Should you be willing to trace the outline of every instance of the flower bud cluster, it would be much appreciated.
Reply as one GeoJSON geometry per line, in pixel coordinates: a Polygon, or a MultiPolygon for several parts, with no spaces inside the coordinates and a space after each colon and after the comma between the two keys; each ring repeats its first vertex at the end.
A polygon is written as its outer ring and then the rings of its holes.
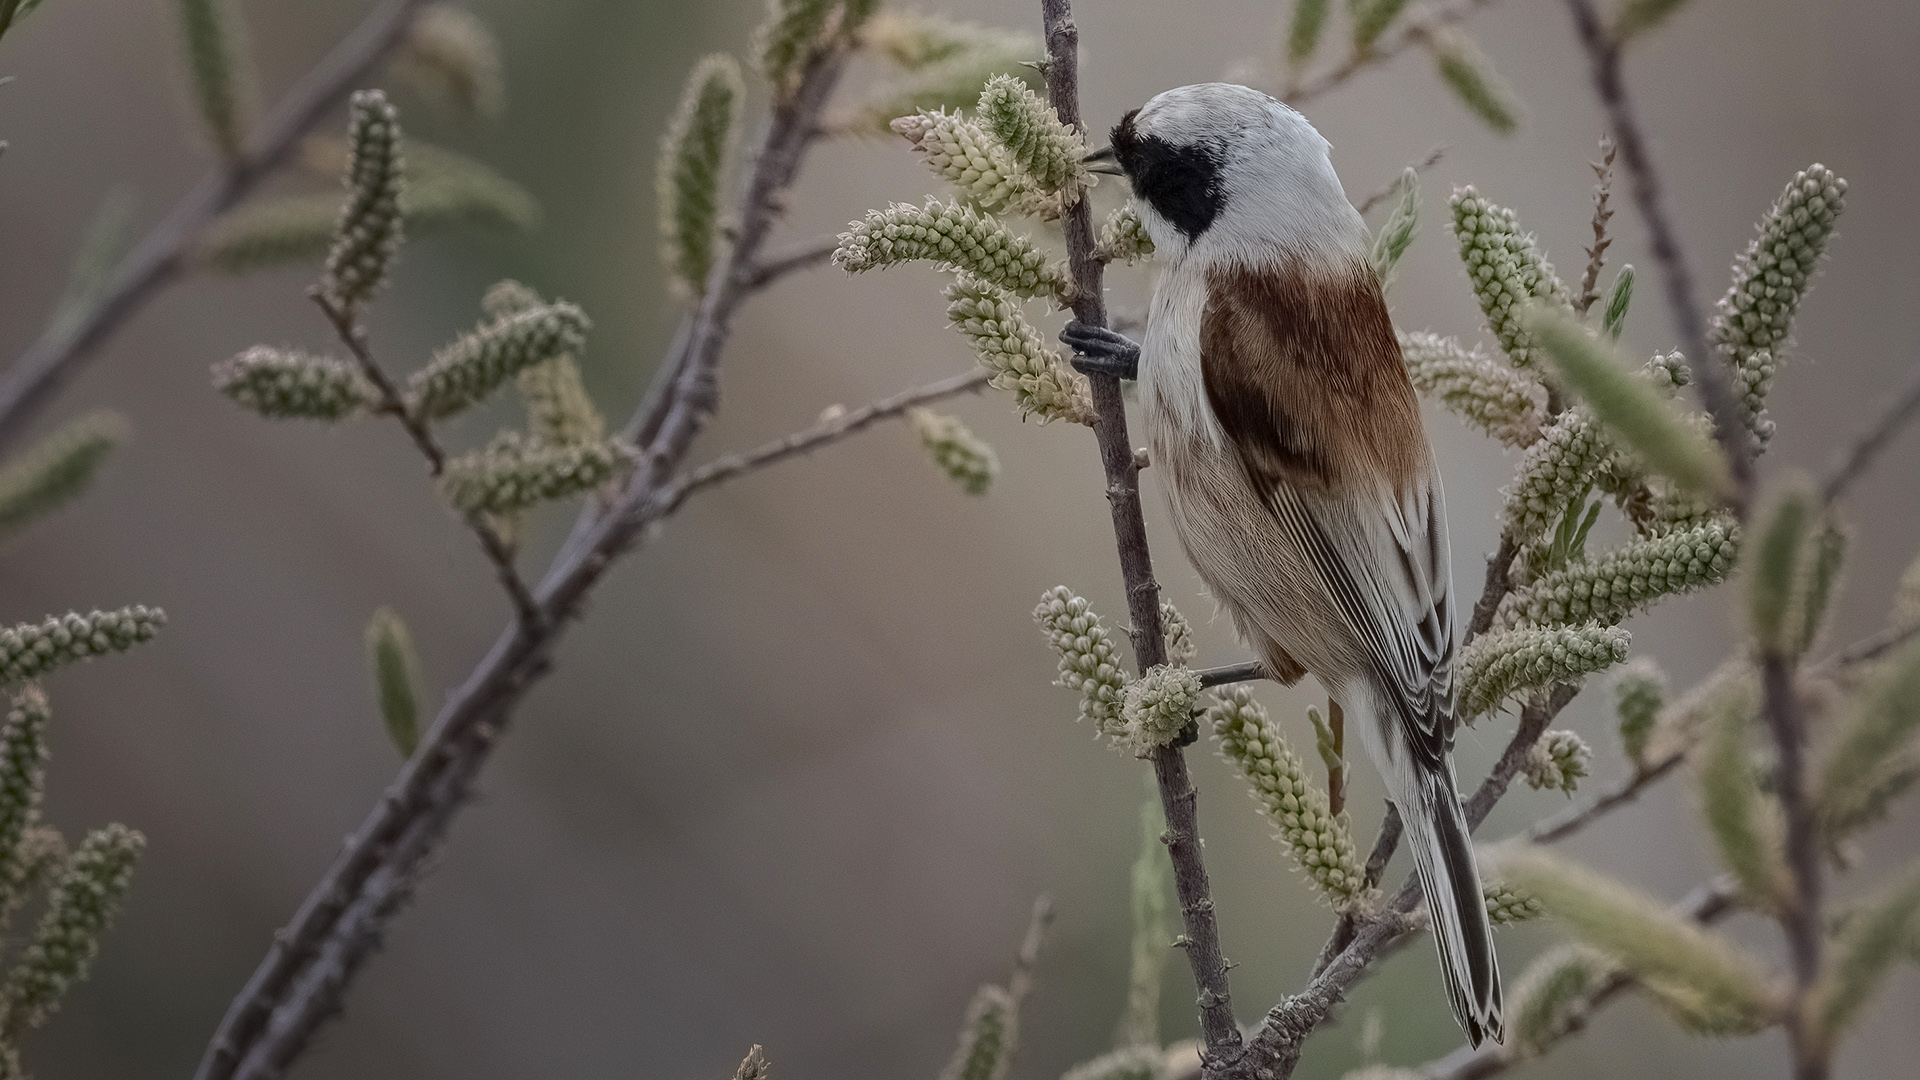
{"type": "Polygon", "coordinates": [[[1602,473],[1609,470],[1616,456],[1610,441],[1585,405],[1567,409],[1541,429],[1539,438],[1529,446],[1518,468],[1513,486],[1508,490],[1504,510],[1506,530],[1517,539],[1527,541],[1551,531],[1561,519],[1573,499],[1587,491],[1602,473]]]}
{"type": "Polygon", "coordinates": [[[1202,721],[1218,739],[1222,756],[1232,763],[1248,782],[1251,795],[1263,814],[1280,830],[1278,836],[1324,896],[1334,907],[1346,907],[1361,899],[1364,893],[1364,868],[1354,846],[1345,814],[1332,815],[1327,793],[1313,784],[1301,759],[1290,750],[1265,711],[1245,687],[1236,687],[1217,692],[1202,721]]]}
{"type": "Polygon", "coordinates": [[[1132,263],[1152,257],[1154,245],[1141,220],[1136,206],[1129,203],[1114,210],[1103,223],[1099,236],[1098,249],[1109,261],[1132,263]]]}
{"type": "Polygon", "coordinates": [[[1739,527],[1729,519],[1716,518],[1693,527],[1634,541],[1601,556],[1577,560],[1510,594],[1500,606],[1495,625],[1506,627],[1594,622],[1611,625],[1639,612],[1661,597],[1695,591],[1724,581],[1733,566],[1739,547],[1739,527]]]}
{"type": "Polygon", "coordinates": [[[1124,688],[1121,717],[1123,745],[1137,757],[1147,757],[1157,748],[1172,744],[1195,720],[1196,703],[1203,689],[1198,674],[1184,666],[1156,665],[1124,688]]]}
{"type": "Polygon", "coordinates": [[[869,212],[864,220],[850,224],[833,256],[834,263],[851,272],[860,272],[913,260],[927,260],[976,277],[1000,290],[1024,297],[1061,297],[1069,287],[1063,266],[1052,261],[1028,239],[1013,234],[1003,224],[968,207],[931,200],[923,208],[901,203],[869,212]]]}
{"type": "Polygon", "coordinates": [[[1551,789],[1571,794],[1576,788],[1578,779],[1587,776],[1593,754],[1591,748],[1577,733],[1567,730],[1551,730],[1543,733],[1530,750],[1521,768],[1530,786],[1536,790],[1551,789]]]}
{"type": "Polygon", "coordinates": [[[121,651],[151,639],[167,618],[161,609],[135,605],[110,612],[94,611],[84,616],[76,613],[49,617],[39,623],[27,623],[0,630],[0,685],[13,685],[36,678],[66,663],[121,651]]]}
{"type": "Polygon", "coordinates": [[[501,433],[485,448],[448,461],[441,479],[442,492],[450,504],[464,513],[503,514],[589,490],[614,477],[632,458],[632,451],[616,440],[558,444],[510,431],[501,433]]]}
{"type": "Polygon", "coordinates": [[[723,173],[736,136],[745,89],[737,61],[724,53],[703,58],[691,73],[678,108],[661,145],[655,174],[662,259],[677,291],[687,297],[701,294],[721,243],[719,228],[723,173]]]}
{"type": "Polygon", "coordinates": [[[68,988],[85,979],[100,940],[131,883],[133,868],[146,843],[141,833],[116,824],[92,832],[69,858],[50,891],[47,906],[31,940],[0,994],[5,1016],[5,1031],[20,1031],[40,1025],[55,1010],[68,988]]]}
{"type": "Polygon", "coordinates": [[[84,490],[102,464],[128,436],[128,424],[118,414],[105,410],[85,414],[67,422],[0,466],[0,541],[70,500],[84,490]]]}
{"type": "Polygon", "coordinates": [[[1167,662],[1174,667],[1189,667],[1197,654],[1198,646],[1194,638],[1191,625],[1182,613],[1169,601],[1162,599],[1160,605],[1162,633],[1165,641],[1167,662]]]}
{"type": "Polygon", "coordinates": [[[346,179],[349,195],[338,220],[323,279],[323,290],[333,302],[349,310],[371,298],[384,283],[403,237],[401,202],[404,180],[397,112],[380,90],[357,91],[351,99],[348,140],[351,152],[346,179]]]}
{"type": "Polygon", "coordinates": [[[1538,380],[1478,351],[1465,349],[1456,339],[1427,332],[1400,333],[1399,337],[1403,360],[1412,383],[1421,394],[1437,398],[1463,419],[1509,447],[1525,448],[1535,444],[1547,419],[1547,390],[1538,380]]]}
{"type": "Polygon", "coordinates": [[[967,493],[973,495],[985,494],[998,474],[999,464],[992,447],[973,433],[958,418],[921,408],[909,411],[908,420],[939,468],[967,493]]]}
{"type": "Polygon", "coordinates": [[[1062,206],[1059,198],[1040,189],[1032,177],[1019,168],[1005,148],[999,145],[988,131],[957,113],[933,110],[897,117],[888,125],[912,144],[915,151],[926,154],[927,167],[975,205],[989,213],[1012,212],[1048,218],[1058,217],[1062,206]]]}
{"type": "Polygon", "coordinates": [[[986,984],[978,990],[968,1007],[955,1055],[940,1075],[940,1080],[1003,1080],[1011,1062],[1018,1035],[1018,1006],[1012,995],[1004,988],[986,984]]]}
{"type": "Polygon", "coordinates": [[[1122,733],[1121,711],[1127,679],[1117,647],[1099,616],[1091,611],[1090,602],[1059,585],[1045,593],[1032,615],[1059,657],[1057,683],[1081,695],[1080,717],[1091,722],[1097,735],[1118,738],[1122,733]]]}
{"type": "Polygon", "coordinates": [[[1081,134],[1061,123],[1055,110],[1041,101],[1022,79],[1009,75],[998,75],[988,81],[977,106],[977,115],[1024,172],[1046,193],[1059,193],[1088,184],[1092,178],[1083,164],[1086,150],[1081,134]]]}
{"type": "Polygon", "coordinates": [[[1547,360],[1520,321],[1528,301],[1539,300],[1570,308],[1569,294],[1537,247],[1532,236],[1521,231],[1512,211],[1489,202],[1470,186],[1457,190],[1452,198],[1453,230],[1475,297],[1505,355],[1517,367],[1537,371],[1549,370],[1547,360]]]}
{"type": "Polygon", "coordinates": [[[945,290],[951,324],[971,341],[984,367],[994,374],[990,386],[1013,392],[1022,416],[1037,416],[1043,422],[1059,419],[1091,425],[1094,415],[1087,377],[1073,370],[1054,348],[1049,347],[1025,319],[1015,298],[988,283],[963,274],[945,290]]]}
{"type": "Polygon", "coordinates": [[[1537,897],[1506,884],[1497,882],[1488,882],[1483,887],[1483,894],[1489,920],[1496,925],[1507,925],[1532,919],[1544,914],[1544,906],[1537,897]]]}
{"type": "Polygon", "coordinates": [[[428,365],[410,377],[407,394],[409,407],[417,416],[442,419],[482,400],[506,380],[525,369],[560,355],[577,355],[583,349],[590,322],[579,307],[563,301],[496,318],[440,350],[428,365]]]}
{"type": "Polygon", "coordinates": [[[1573,681],[1625,660],[1632,636],[1618,627],[1590,625],[1576,626],[1523,627],[1479,635],[1461,654],[1457,676],[1459,717],[1468,723],[1500,707],[1503,703],[1554,683],[1573,681]]]}
{"type": "Polygon", "coordinates": [[[242,406],[265,417],[337,420],[379,404],[379,393],[356,365],[336,359],[313,356],[299,351],[256,345],[212,367],[212,381],[216,390],[242,406]]]}
{"type": "Polygon", "coordinates": [[[1614,684],[1615,706],[1622,743],[1627,757],[1637,767],[1644,767],[1646,760],[1646,751],[1668,693],[1668,684],[1665,675],[1651,659],[1643,658],[1630,662],[1619,674],[1614,684]]]}
{"type": "Polygon", "coordinates": [[[51,717],[47,699],[37,685],[29,683],[15,692],[0,732],[0,913],[9,913],[23,900],[21,887],[31,868],[28,851],[22,850],[23,842],[39,816],[47,757],[46,729],[51,717]]]}

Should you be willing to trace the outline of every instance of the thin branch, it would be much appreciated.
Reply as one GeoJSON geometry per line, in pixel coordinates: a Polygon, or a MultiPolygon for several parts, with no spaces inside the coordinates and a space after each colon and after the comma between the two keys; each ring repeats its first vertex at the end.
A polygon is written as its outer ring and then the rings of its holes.
{"type": "Polygon", "coordinates": [[[691,470],[649,502],[648,513],[657,518],[674,512],[690,495],[841,440],[879,422],[899,416],[921,405],[985,387],[991,375],[977,370],[902,392],[859,408],[822,419],[819,423],[746,452],[721,457],[691,470]]]}
{"type": "Polygon", "coordinates": [[[359,25],[287,92],[259,126],[241,161],[212,170],[172,207],[164,219],[121,260],[110,274],[98,300],[75,318],[56,320],[0,379],[0,448],[16,440],[53,395],[147,299],[186,270],[186,254],[208,224],[247,195],[278,166],[351,85],[391,47],[423,0],[382,0],[359,25]]]}
{"type": "Polygon", "coordinates": [[[1423,43],[1441,28],[1461,22],[1479,9],[1497,0],[1446,0],[1419,4],[1399,23],[1399,27],[1366,49],[1357,49],[1338,64],[1315,75],[1287,86],[1280,95],[1288,104],[1297,106],[1341,86],[1361,72],[1392,59],[1414,45],[1423,43]]]}
{"type": "MultiPolygon", "coordinates": [[[[1378,205],[1398,192],[1400,177],[1396,177],[1367,196],[1356,208],[1363,217],[1378,205]]],[[[1426,157],[1410,166],[1418,174],[1424,174],[1438,164],[1444,157],[1448,147],[1444,145],[1438,145],[1431,150],[1426,157]]]]}
{"type": "MultiPolygon", "coordinates": [[[[1167,826],[1165,837],[1184,923],[1184,947],[1197,985],[1206,1059],[1228,1060],[1236,1056],[1242,1039],[1229,1002],[1228,963],[1222,953],[1197,822],[1197,800],[1182,747],[1168,746],[1155,750],[1152,761],[1167,826]]],[[[1138,487],[1138,474],[1118,380],[1110,375],[1090,375],[1097,437],[1127,601],[1136,663],[1142,672],[1166,659],[1159,604],[1138,487]]],[[[1041,0],[1049,97],[1061,123],[1081,130],[1077,60],[1078,30],[1072,19],[1070,0],[1041,0]]],[[[1071,200],[1062,219],[1074,296],[1073,313],[1082,324],[1103,328],[1107,322],[1102,289],[1103,266],[1096,257],[1090,210],[1083,191],[1071,200]]]]}
{"type": "Polygon", "coordinates": [[[1574,305],[1580,315],[1585,316],[1599,297],[1597,289],[1600,276],[1604,266],[1606,252],[1612,242],[1607,227],[1613,212],[1609,205],[1612,181],[1612,166],[1616,151],[1613,141],[1604,132],[1600,138],[1601,161],[1589,163],[1597,176],[1593,198],[1594,210],[1592,218],[1593,244],[1586,249],[1588,260],[1574,305]]]}
{"type": "Polygon", "coordinates": [[[1900,430],[1920,414],[1920,364],[1916,364],[1902,387],[1893,397],[1877,420],[1837,457],[1824,478],[1821,487],[1822,502],[1831,506],[1865,470],[1900,430]]]}
{"type": "Polygon", "coordinates": [[[1473,609],[1462,646],[1490,630],[1500,603],[1511,588],[1511,567],[1519,552],[1520,546],[1518,538],[1510,531],[1502,534],[1498,551],[1488,557],[1486,574],[1482,594],[1473,609]]]}
{"type": "Polygon", "coordinates": [[[1031,912],[1030,921],[1007,988],[1016,1007],[1030,993],[1034,979],[1034,973],[1048,928],[1053,918],[1052,904],[1049,897],[1043,894],[1036,899],[1031,912]]]}
{"type": "Polygon", "coordinates": [[[1258,661],[1247,661],[1241,663],[1201,669],[1197,673],[1202,687],[1206,688],[1259,680],[1268,678],[1264,665],[1258,661]]]}
{"type": "Polygon", "coordinates": [[[773,253],[740,270],[742,288],[750,291],[760,290],[793,273],[826,265],[839,244],[838,237],[829,236],[797,244],[784,251],[773,253]]]}
{"type": "Polygon", "coordinates": [[[1855,643],[1817,666],[1815,672],[1830,669],[1844,670],[1853,666],[1878,660],[1920,634],[1920,620],[1890,626],[1868,638],[1855,643]]]}
{"type": "Polygon", "coordinates": [[[717,267],[706,294],[655,376],[671,388],[649,398],[628,428],[649,431],[639,464],[610,508],[589,518],[576,541],[564,547],[532,594],[543,618],[531,628],[516,618],[463,684],[452,693],[414,754],[283,930],[224,1018],[200,1065],[198,1080],[272,1080],[304,1052],[321,1023],[338,1012],[347,986],[373,950],[465,802],[513,708],[531,685],[548,672],[553,650],[606,570],[644,535],[641,509],[661,492],[716,404],[715,371],[742,294],[736,272],[756,256],[780,210],[846,60],[845,42],[829,43],[808,63],[792,96],[776,101],[750,175],[735,243],[717,267]]]}
{"type": "Polygon", "coordinates": [[[1576,833],[1599,818],[1635,800],[1643,790],[1672,772],[1686,757],[1684,749],[1676,749],[1657,760],[1637,769],[1631,777],[1596,797],[1536,822],[1520,835],[1530,843],[1551,843],[1576,833]]]}

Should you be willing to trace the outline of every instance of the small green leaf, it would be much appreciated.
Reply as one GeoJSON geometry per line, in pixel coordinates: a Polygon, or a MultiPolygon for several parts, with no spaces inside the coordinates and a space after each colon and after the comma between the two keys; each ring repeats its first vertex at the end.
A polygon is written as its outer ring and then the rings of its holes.
{"type": "Polygon", "coordinates": [[[403,757],[411,757],[417,745],[420,732],[418,694],[418,662],[406,624],[395,611],[383,607],[375,612],[367,627],[366,644],[378,702],[386,730],[403,757]]]}

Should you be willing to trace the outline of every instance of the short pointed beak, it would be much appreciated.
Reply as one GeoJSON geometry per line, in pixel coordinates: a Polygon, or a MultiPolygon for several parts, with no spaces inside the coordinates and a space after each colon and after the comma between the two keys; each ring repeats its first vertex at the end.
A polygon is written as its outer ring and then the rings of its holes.
{"type": "Polygon", "coordinates": [[[1124,176],[1124,171],[1117,162],[1112,147],[1107,147],[1090,153],[1084,156],[1083,161],[1091,172],[1105,175],[1124,176]]]}

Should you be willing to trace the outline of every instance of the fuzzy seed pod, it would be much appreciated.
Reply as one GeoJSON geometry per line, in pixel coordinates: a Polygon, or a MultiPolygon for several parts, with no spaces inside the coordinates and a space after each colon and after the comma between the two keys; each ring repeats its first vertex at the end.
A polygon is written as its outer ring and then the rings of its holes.
{"type": "Polygon", "coordinates": [[[1131,202],[1114,210],[1102,224],[1098,244],[1099,253],[1109,261],[1132,263],[1151,258],[1154,252],[1154,245],[1138,215],[1137,209],[1131,202]]]}
{"type": "Polygon", "coordinates": [[[499,43],[486,23],[475,14],[450,2],[429,3],[414,15],[392,61],[397,73],[433,101],[467,117],[493,118],[501,112],[505,90],[499,43]]]}
{"type": "Polygon", "coordinates": [[[0,993],[0,1038],[12,1044],[20,1034],[43,1023],[57,1008],[68,988],[85,979],[100,940],[131,883],[134,866],[146,843],[142,834],[117,824],[91,832],[65,864],[51,888],[46,909],[31,940],[0,993]]]}
{"type": "MultiPolygon", "coordinates": [[[[1165,1053],[1156,1047],[1130,1044],[1071,1067],[1062,1074],[1061,1080],[1160,1080],[1165,1071],[1165,1053]]],[[[1159,951],[1166,952],[1164,941],[1156,944],[1159,951]]]]}
{"type": "Polygon", "coordinates": [[[1198,647],[1194,639],[1191,625],[1181,612],[1170,602],[1162,598],[1160,605],[1162,631],[1165,641],[1168,664],[1177,667],[1189,667],[1196,655],[1198,647]]]}
{"type": "Polygon", "coordinates": [[[1840,213],[1844,210],[1847,182],[1817,163],[1796,175],[1757,226],[1758,235],[1734,262],[1730,290],[1718,303],[1712,333],[1713,344],[1729,356],[1742,411],[1757,446],[1765,447],[1775,428],[1765,412],[1765,402],[1800,301],[1804,298],[1840,213]]]}
{"type": "Polygon", "coordinates": [[[1355,849],[1346,815],[1332,815],[1327,794],[1313,783],[1301,759],[1291,751],[1264,709],[1244,686],[1217,691],[1202,720],[1219,742],[1221,754],[1246,778],[1252,798],[1265,816],[1279,829],[1278,837],[1329,903],[1338,908],[1346,908],[1364,897],[1364,867],[1355,849]]]}
{"type": "Polygon", "coordinates": [[[242,158],[251,101],[250,75],[245,34],[236,3],[231,0],[179,0],[181,26],[195,101],[217,150],[230,163],[242,158]]]}
{"type": "Polygon", "coordinates": [[[1051,219],[1060,216],[1061,199],[1042,190],[1030,175],[1016,165],[1009,153],[986,130],[959,114],[937,110],[918,112],[891,120],[889,127],[909,141],[915,151],[926,153],[926,163],[935,175],[952,185],[958,193],[987,213],[1011,212],[1051,219]]]}
{"type": "Polygon", "coordinates": [[[1443,26],[1425,36],[1425,41],[1435,59],[1440,77],[1466,106],[1499,134],[1511,134],[1518,127],[1523,110],[1517,95],[1472,38],[1450,26],[1443,26]]]}
{"type": "Polygon", "coordinates": [[[128,438],[128,425],[117,413],[98,411],[70,420],[0,467],[0,541],[10,537],[84,492],[106,459],[128,438]]]}
{"type": "Polygon", "coordinates": [[[1531,963],[1515,985],[1510,1013],[1515,1050],[1532,1057],[1568,1032],[1570,1023],[1589,997],[1617,968],[1605,954],[1584,945],[1568,944],[1549,951],[1531,963]]]}
{"type": "Polygon", "coordinates": [[[375,612],[366,629],[366,646],[378,702],[387,732],[404,758],[411,757],[419,739],[419,685],[418,662],[407,626],[395,611],[382,607],[375,612]]]}
{"type": "Polygon", "coordinates": [[[405,185],[397,113],[380,90],[357,91],[351,99],[348,141],[351,153],[346,175],[348,198],[339,215],[322,280],[322,288],[333,302],[350,311],[371,298],[384,284],[403,237],[401,197],[405,185]]]}
{"type": "Polygon", "coordinates": [[[611,479],[632,460],[634,451],[615,441],[555,445],[512,431],[500,433],[486,448],[447,461],[441,481],[442,496],[461,513],[501,515],[590,490],[611,479]]]}
{"type": "Polygon", "coordinates": [[[1456,339],[1425,332],[1399,333],[1403,360],[1412,383],[1421,394],[1437,398],[1465,421],[1508,446],[1521,449],[1535,445],[1547,418],[1548,391],[1538,380],[1474,350],[1465,350],[1456,339]]]}
{"type": "Polygon", "coordinates": [[[37,685],[29,683],[13,693],[4,724],[0,726],[0,920],[14,911],[25,898],[24,885],[39,861],[27,836],[38,820],[47,758],[46,729],[51,717],[46,697],[37,685]]]}
{"type": "Polygon", "coordinates": [[[1016,300],[995,286],[963,274],[943,292],[949,302],[947,313],[953,327],[970,340],[983,366],[993,374],[990,386],[1012,392],[1023,417],[1038,417],[1042,423],[1058,419],[1091,425],[1094,416],[1088,379],[1078,372],[1027,323],[1016,300]]]}
{"type": "Polygon", "coordinates": [[[854,273],[914,260],[929,260],[944,268],[967,273],[1001,290],[1023,297],[1060,297],[1069,289],[1063,266],[1052,261],[1028,239],[1013,234],[997,220],[960,205],[930,200],[924,208],[898,202],[885,210],[870,211],[863,221],[851,223],[833,257],[834,264],[854,273]]]}
{"type": "Polygon", "coordinates": [[[1194,721],[1197,701],[1202,690],[1199,675],[1188,668],[1156,664],[1124,689],[1121,718],[1124,731],[1122,744],[1137,757],[1148,757],[1155,749],[1172,744],[1194,721]]]}
{"type": "Polygon", "coordinates": [[[1503,883],[1490,882],[1483,885],[1483,896],[1489,918],[1494,925],[1507,925],[1539,917],[1545,910],[1538,898],[1503,883]]]}
{"type": "Polygon", "coordinates": [[[716,53],[701,60],[691,73],[678,108],[660,148],[656,181],[663,261],[678,291],[688,296],[701,295],[720,248],[719,222],[725,166],[737,139],[738,123],[745,90],[738,64],[731,56],[716,53]]]}
{"type": "Polygon", "coordinates": [[[132,606],[110,612],[94,611],[84,616],[71,612],[64,616],[50,616],[38,623],[23,623],[0,631],[0,685],[13,686],[41,676],[65,664],[128,649],[134,644],[150,640],[167,619],[164,612],[156,607],[132,606]]]}
{"type": "Polygon", "coordinates": [[[1696,591],[1725,581],[1739,550],[1739,528],[1729,519],[1714,519],[1698,526],[1632,542],[1603,555],[1577,560],[1510,594],[1500,605],[1495,624],[1502,627],[1561,625],[1591,621],[1610,626],[1648,607],[1662,597],[1696,591]]]}
{"type": "Polygon", "coordinates": [[[1629,662],[1617,675],[1614,685],[1615,707],[1619,722],[1619,731],[1625,753],[1637,769],[1646,767],[1646,750],[1668,692],[1667,678],[1655,662],[1646,658],[1639,658],[1629,662]]]}
{"type": "Polygon", "coordinates": [[[1632,635],[1616,626],[1564,626],[1528,627],[1493,632],[1477,637],[1461,654],[1457,677],[1459,718],[1468,724],[1506,702],[1555,683],[1574,681],[1626,660],[1632,635]]]}
{"type": "Polygon", "coordinates": [[[1453,230],[1475,297],[1506,357],[1517,367],[1545,374],[1546,358],[1538,353],[1532,335],[1519,321],[1527,302],[1537,299],[1571,311],[1571,296],[1529,234],[1521,232],[1513,211],[1491,203],[1470,186],[1456,190],[1450,202],[1453,214],[1453,230]]]}
{"type": "Polygon", "coordinates": [[[562,301],[491,320],[437,352],[431,362],[409,379],[407,395],[409,409],[421,417],[444,418],[482,400],[507,379],[525,369],[558,356],[581,354],[590,322],[578,306],[562,301]]]}
{"type": "Polygon", "coordinates": [[[976,436],[956,417],[940,414],[924,408],[909,411],[908,420],[939,468],[968,494],[981,495],[987,492],[999,471],[999,462],[991,446],[976,436]]]}
{"type": "Polygon", "coordinates": [[[338,420],[380,404],[379,392],[354,363],[258,344],[211,367],[214,388],[238,404],[265,417],[338,420]]]}
{"type": "Polygon", "coordinates": [[[1057,684],[1081,694],[1080,718],[1092,722],[1096,735],[1117,738],[1122,734],[1121,709],[1127,678],[1119,652],[1106,626],[1087,601],[1060,585],[1046,592],[1032,614],[1059,658],[1057,684]]]}
{"type": "Polygon", "coordinates": [[[1020,78],[1002,75],[989,80],[980,97],[976,112],[983,124],[1009,152],[1012,158],[1045,192],[1058,193],[1088,185],[1091,179],[1083,162],[1086,150],[1081,134],[1061,123],[1054,109],[1042,101],[1020,78]]]}
{"type": "Polygon", "coordinates": [[[1593,751],[1577,733],[1566,730],[1552,730],[1543,733],[1530,749],[1522,767],[1529,786],[1536,790],[1550,789],[1572,794],[1579,779],[1587,776],[1593,751]]]}
{"type": "Polygon", "coordinates": [[[969,1005],[955,1054],[940,1075],[940,1080],[1003,1080],[1010,1065],[1018,1036],[1018,1006],[1012,995],[1002,987],[987,984],[979,989],[969,1005]]]}

